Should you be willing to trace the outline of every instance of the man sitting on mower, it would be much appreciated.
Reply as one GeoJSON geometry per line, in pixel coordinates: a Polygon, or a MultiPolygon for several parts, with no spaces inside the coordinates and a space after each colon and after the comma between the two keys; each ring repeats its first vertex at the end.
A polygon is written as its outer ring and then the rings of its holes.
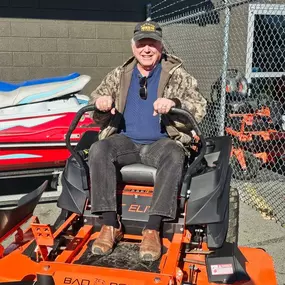
{"type": "Polygon", "coordinates": [[[206,101],[197,90],[197,81],[185,71],[179,58],[169,54],[163,53],[162,30],[158,24],[152,21],[147,21],[136,25],[132,42],[133,56],[122,65],[108,73],[96,90],[92,92],[90,103],[94,104],[98,110],[91,114],[96,122],[102,126],[98,141],[91,146],[89,154],[89,159],[91,183],[91,212],[96,213],[101,213],[103,218],[103,225],[98,237],[93,244],[92,249],[93,255],[105,255],[111,253],[115,244],[122,236],[122,228],[117,212],[116,189],[116,168],[135,163],[142,163],[157,168],[157,172],[151,206],[149,210],[149,219],[142,233],[143,238],[140,248],[140,258],[145,261],[153,261],[159,258],[161,254],[160,229],[161,221],[176,219],[177,199],[185,158],[185,153],[182,145],[191,142],[190,129],[185,132],[185,127],[182,123],[183,132],[174,124],[174,119],[166,115],[172,107],[188,109],[199,123],[205,115],[206,101]]]}

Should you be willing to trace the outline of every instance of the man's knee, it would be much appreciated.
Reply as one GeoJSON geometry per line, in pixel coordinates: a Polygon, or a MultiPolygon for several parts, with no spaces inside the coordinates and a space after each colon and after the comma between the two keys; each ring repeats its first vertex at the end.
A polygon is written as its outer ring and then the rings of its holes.
{"type": "Polygon", "coordinates": [[[166,146],[167,150],[166,152],[166,156],[167,156],[171,163],[178,164],[180,164],[184,161],[185,157],[185,153],[183,149],[174,141],[173,140],[168,142],[168,146],[166,146]]]}
{"type": "Polygon", "coordinates": [[[180,147],[178,145],[178,147],[174,149],[171,153],[171,158],[173,162],[177,164],[181,164],[185,159],[185,155],[184,150],[180,147]]]}
{"type": "Polygon", "coordinates": [[[106,157],[110,151],[110,147],[111,147],[108,141],[106,140],[101,140],[92,144],[89,151],[89,160],[91,163],[94,159],[98,160],[101,157],[106,157]]]}

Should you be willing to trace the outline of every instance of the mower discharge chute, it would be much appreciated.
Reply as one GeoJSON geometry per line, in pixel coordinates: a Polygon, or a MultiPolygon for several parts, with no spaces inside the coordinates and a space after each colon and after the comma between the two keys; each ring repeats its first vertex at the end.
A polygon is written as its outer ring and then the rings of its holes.
{"type": "Polygon", "coordinates": [[[74,149],[70,144],[70,135],[84,113],[94,110],[94,106],[86,106],[79,111],[71,125],[66,137],[67,146],[71,153],[62,176],[62,192],[57,204],[62,211],[54,225],[41,224],[37,217],[32,216],[34,208],[46,186],[45,184],[23,198],[15,209],[3,209],[0,213],[1,222],[0,235],[0,242],[5,241],[12,233],[16,233],[14,241],[8,247],[0,246],[0,283],[26,285],[36,284],[41,285],[83,285],[180,284],[197,285],[216,284],[277,285],[272,259],[264,250],[244,247],[238,247],[238,191],[230,187],[231,169],[229,162],[231,151],[231,140],[228,136],[205,139],[192,115],[184,110],[172,108],[171,112],[184,116],[192,125],[199,139],[194,141],[189,150],[192,154],[187,161],[178,200],[177,218],[173,221],[165,222],[161,231],[163,250],[161,258],[154,262],[142,262],[139,258],[139,245],[142,238],[141,233],[148,219],[148,212],[151,202],[156,169],[142,164],[127,165],[119,169],[117,187],[118,206],[124,231],[124,237],[109,256],[92,256],[91,245],[98,235],[102,221],[101,216],[91,213],[89,200],[90,196],[88,162],[88,150],[99,134],[95,131],[88,131],[74,149]],[[25,230],[21,229],[22,224],[31,218],[31,223],[25,230]]]}

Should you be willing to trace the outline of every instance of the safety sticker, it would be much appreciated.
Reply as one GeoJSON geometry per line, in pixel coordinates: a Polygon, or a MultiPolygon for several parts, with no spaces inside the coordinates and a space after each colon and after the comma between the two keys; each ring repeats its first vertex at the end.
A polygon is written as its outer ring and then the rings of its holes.
{"type": "Polygon", "coordinates": [[[233,268],[232,264],[220,264],[216,265],[211,265],[211,269],[212,275],[222,275],[233,274],[233,268]]]}

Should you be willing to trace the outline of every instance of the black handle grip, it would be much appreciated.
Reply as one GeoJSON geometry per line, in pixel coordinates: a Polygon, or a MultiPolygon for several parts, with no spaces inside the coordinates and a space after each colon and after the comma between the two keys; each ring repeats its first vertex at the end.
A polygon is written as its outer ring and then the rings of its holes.
{"type": "Polygon", "coordinates": [[[75,129],[76,128],[78,123],[83,115],[87,112],[95,111],[98,109],[94,106],[96,105],[88,105],[86,106],[85,106],[79,110],[74,118],[71,123],[69,127],[69,129],[66,135],[66,143],[70,142],[70,138],[72,133],[75,129]]]}
{"type": "Polygon", "coordinates": [[[75,129],[77,127],[78,123],[83,115],[87,112],[96,111],[97,109],[95,105],[89,105],[85,106],[79,110],[74,118],[71,123],[65,138],[66,146],[67,148],[76,160],[81,166],[83,166],[83,162],[81,156],[75,151],[71,145],[71,141],[70,140],[72,133],[75,129]]]}
{"type": "Polygon", "coordinates": [[[202,132],[197,122],[194,117],[191,113],[184,109],[176,108],[172,107],[174,108],[171,108],[170,113],[181,115],[187,118],[188,120],[192,125],[195,131],[199,137],[203,136],[202,132]]]}
{"type": "Polygon", "coordinates": [[[188,120],[192,125],[194,130],[200,139],[201,145],[201,149],[200,153],[197,158],[195,162],[195,165],[199,163],[205,154],[206,150],[206,141],[200,128],[197,122],[194,117],[191,113],[184,109],[176,108],[172,107],[174,108],[171,108],[170,113],[175,114],[181,115],[187,118],[188,120]]]}

